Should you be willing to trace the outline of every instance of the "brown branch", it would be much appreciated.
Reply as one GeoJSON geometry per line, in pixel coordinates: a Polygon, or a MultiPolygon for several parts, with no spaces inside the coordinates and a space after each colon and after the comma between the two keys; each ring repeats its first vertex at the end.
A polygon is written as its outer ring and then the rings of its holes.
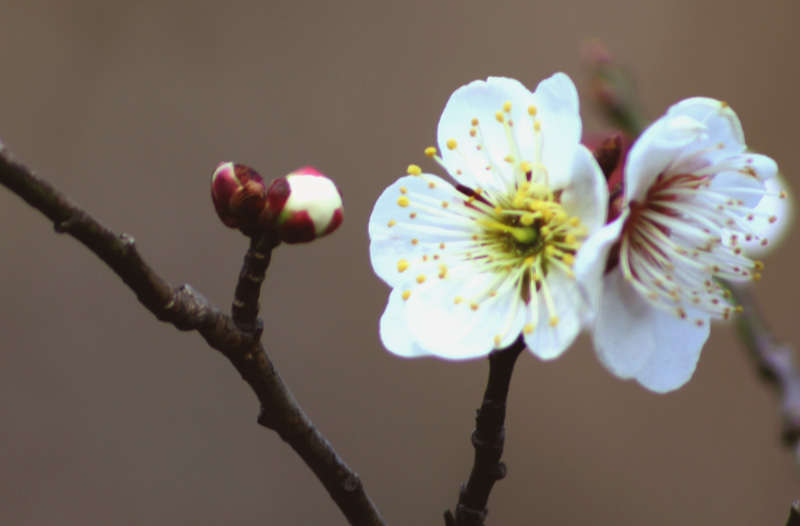
{"type": "Polygon", "coordinates": [[[116,235],[21,163],[4,145],[0,143],[0,182],[50,219],[58,232],[67,233],[81,242],[109,266],[136,295],[140,302],[160,320],[170,323],[180,330],[199,332],[211,347],[225,355],[253,390],[261,405],[258,423],[276,431],[302,458],[315,474],[350,523],[361,526],[377,526],[386,524],[364,489],[357,474],[348,467],[301,409],[265,352],[260,339],[260,322],[257,318],[259,293],[273,248],[279,243],[269,234],[251,244],[236,290],[232,317],[222,313],[188,284],[175,288],[158,276],[137,251],[133,238],[125,234],[116,235]]]}
{"type": "Polygon", "coordinates": [[[472,434],[471,438],[475,453],[472,471],[468,480],[461,488],[455,514],[448,510],[445,514],[446,526],[482,526],[488,513],[487,505],[489,496],[495,482],[505,477],[507,469],[505,464],[500,461],[503,451],[505,436],[504,422],[506,413],[506,403],[511,377],[516,360],[526,346],[521,336],[515,343],[504,349],[492,352],[489,356],[490,366],[489,376],[482,404],[476,415],[476,427],[472,434]]]}
{"type": "Polygon", "coordinates": [[[782,436],[786,445],[794,451],[796,461],[800,464],[800,373],[796,364],[792,347],[779,341],[769,328],[755,301],[749,288],[745,285],[736,285],[730,283],[726,284],[737,302],[743,309],[737,321],[740,334],[762,378],[777,390],[781,398],[780,407],[782,426],[782,436]]]}

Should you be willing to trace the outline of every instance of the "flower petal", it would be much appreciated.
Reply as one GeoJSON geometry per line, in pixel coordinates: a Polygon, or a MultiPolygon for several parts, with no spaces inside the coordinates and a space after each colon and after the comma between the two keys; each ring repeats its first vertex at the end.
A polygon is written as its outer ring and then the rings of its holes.
{"type": "Polygon", "coordinates": [[[457,183],[473,188],[483,188],[491,192],[503,192],[514,179],[513,166],[504,160],[509,155],[513,155],[514,146],[525,156],[534,151],[533,126],[527,108],[534,104],[533,94],[521,83],[513,79],[497,77],[490,77],[487,81],[478,80],[456,90],[450,98],[444,110],[438,125],[438,141],[443,160],[457,183]],[[503,118],[514,122],[513,133],[515,144],[510,144],[505,126],[495,118],[498,111],[502,112],[506,101],[511,103],[510,112],[503,118]],[[447,143],[455,140],[456,148],[450,149],[447,143]],[[475,136],[470,135],[473,126],[476,130],[475,136]],[[478,125],[472,126],[473,119],[477,119],[478,125]],[[486,166],[493,166],[493,170],[486,170],[486,166]]]}
{"type": "Polygon", "coordinates": [[[412,292],[406,307],[410,332],[421,348],[442,358],[456,360],[473,358],[486,355],[496,348],[502,348],[511,344],[520,334],[524,321],[524,305],[515,286],[501,283],[497,286],[498,276],[491,273],[467,274],[454,278],[448,277],[420,287],[412,292]],[[493,297],[475,297],[494,289],[498,294],[493,297]]]}
{"type": "Polygon", "coordinates": [[[582,296],[574,279],[569,277],[559,269],[552,269],[546,279],[548,288],[551,295],[554,307],[553,313],[547,306],[543,294],[537,294],[538,302],[535,306],[530,302],[527,309],[527,323],[535,322],[535,327],[532,333],[524,335],[527,346],[533,354],[544,360],[551,360],[560,356],[573,342],[579,333],[582,326],[582,318],[587,312],[582,296]],[[551,325],[551,318],[555,314],[558,319],[556,326],[551,325]]]}
{"type": "Polygon", "coordinates": [[[605,178],[592,153],[585,147],[579,146],[575,153],[571,173],[571,179],[561,195],[561,202],[566,212],[573,216],[577,216],[590,233],[605,225],[607,215],[608,199],[608,190],[605,178]]]}
{"type": "MultiPolygon", "coordinates": [[[[758,232],[761,239],[754,239],[750,241],[742,240],[741,245],[750,257],[762,257],[781,242],[785,236],[791,229],[794,217],[794,203],[791,195],[781,198],[776,195],[765,195],[754,209],[756,214],[751,225],[754,231],[758,232]],[[769,221],[770,216],[778,219],[773,222],[769,221]],[[768,240],[767,244],[761,244],[764,239],[768,240]]],[[[765,186],[768,191],[776,194],[788,191],[788,186],[783,176],[779,175],[766,181],[765,186]]]]}
{"type": "Polygon", "coordinates": [[[634,143],[627,158],[625,169],[625,193],[627,202],[642,200],[656,177],[670,166],[680,154],[686,146],[696,141],[707,130],[703,124],[687,116],[681,116],[671,117],[667,115],[659,119],[649,126],[634,143]]]}
{"type": "Polygon", "coordinates": [[[390,295],[387,306],[380,320],[380,337],[386,349],[396,355],[403,357],[415,357],[424,356],[429,354],[414,341],[408,328],[406,312],[406,302],[402,296],[404,289],[397,286],[390,295]]]}
{"type": "Polygon", "coordinates": [[[585,299],[593,310],[597,310],[600,304],[603,280],[603,275],[606,269],[609,252],[618,239],[628,215],[626,211],[618,218],[599,230],[587,239],[577,253],[575,264],[575,271],[578,283],[585,299]]]}
{"type": "Polygon", "coordinates": [[[636,378],[649,389],[662,392],[679,387],[688,380],[694,369],[700,350],[708,337],[710,324],[707,317],[700,317],[701,325],[696,324],[697,313],[687,312],[687,319],[681,319],[676,314],[652,305],[629,285],[625,283],[620,271],[616,269],[606,275],[600,305],[595,319],[594,342],[599,358],[611,372],[621,378],[636,378]]]}
{"type": "Polygon", "coordinates": [[[447,182],[436,176],[424,174],[419,176],[404,176],[387,188],[378,199],[369,221],[370,255],[373,267],[377,275],[392,287],[422,272],[430,272],[429,268],[443,262],[434,262],[432,256],[440,251],[440,244],[468,238],[474,230],[474,224],[469,219],[442,206],[443,202],[461,205],[460,193],[447,182]],[[399,270],[398,262],[404,260],[411,266],[416,266],[426,255],[432,257],[424,267],[412,268],[407,272],[399,270]]]}
{"type": "Polygon", "coordinates": [[[541,162],[545,165],[548,171],[550,187],[556,190],[563,188],[569,183],[572,165],[572,160],[576,147],[580,142],[582,127],[579,111],[579,102],[577,90],[571,79],[565,73],[558,73],[540,82],[534,93],[535,104],[537,109],[537,118],[541,123],[541,130],[543,138],[541,162]]]}

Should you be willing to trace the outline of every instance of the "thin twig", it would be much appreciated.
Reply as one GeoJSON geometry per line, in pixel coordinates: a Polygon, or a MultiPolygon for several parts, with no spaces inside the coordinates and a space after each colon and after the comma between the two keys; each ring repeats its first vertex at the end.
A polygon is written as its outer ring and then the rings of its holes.
{"type": "Polygon", "coordinates": [[[785,526],[800,526],[800,500],[795,500],[790,509],[790,513],[785,526]]]}
{"type": "Polygon", "coordinates": [[[4,145],[0,143],[0,182],[50,219],[56,230],[73,236],[104,261],[133,291],[141,303],[160,320],[173,324],[177,329],[198,331],[211,347],[225,355],[253,390],[261,405],[258,423],[277,432],[303,459],[327,490],[350,524],[361,526],[381,526],[386,524],[364,489],[357,474],[348,467],[301,409],[275,369],[260,341],[260,324],[257,320],[259,288],[269,263],[269,255],[277,242],[268,236],[255,242],[248,254],[236,294],[236,301],[241,304],[237,317],[238,322],[224,314],[190,286],[173,287],[159,276],[143,259],[136,248],[133,238],[125,234],[116,235],[34,173],[16,158],[4,145]]]}
{"type": "Polygon", "coordinates": [[[782,436],[785,444],[795,452],[795,460],[800,462],[797,453],[800,446],[800,372],[797,367],[792,347],[779,341],[769,328],[748,286],[729,283],[727,284],[735,300],[743,309],[737,320],[737,324],[742,338],[762,378],[776,389],[781,397],[780,410],[782,425],[782,436]]]}
{"type": "Polygon", "coordinates": [[[446,526],[482,526],[488,513],[487,505],[489,496],[495,482],[506,476],[506,465],[500,461],[503,451],[505,436],[504,422],[506,413],[506,403],[511,377],[516,360],[525,347],[524,341],[521,337],[507,349],[492,352],[489,356],[490,366],[489,376],[482,404],[476,415],[476,427],[472,434],[472,441],[475,451],[473,467],[469,479],[461,488],[454,516],[449,510],[445,514],[446,526]]]}

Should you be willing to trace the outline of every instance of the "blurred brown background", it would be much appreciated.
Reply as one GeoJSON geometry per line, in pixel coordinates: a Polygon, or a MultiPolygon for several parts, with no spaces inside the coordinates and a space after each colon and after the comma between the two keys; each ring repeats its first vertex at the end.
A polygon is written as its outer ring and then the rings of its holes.
{"type": "MultiPolygon", "coordinates": [[[[208,185],[215,164],[225,159],[250,164],[269,179],[310,163],[336,179],[345,197],[346,222],[336,235],[309,246],[281,247],[274,256],[263,303],[268,350],[303,407],[363,480],[388,521],[395,525],[442,524],[441,512],[452,505],[471,464],[470,430],[485,382],[487,362],[402,361],[383,351],[376,328],[389,291],[371,272],[366,224],[375,199],[411,162],[426,165],[423,149],[434,142],[437,120],[452,90],[469,81],[495,74],[516,77],[530,87],[559,69],[583,83],[578,49],[587,37],[600,37],[637,74],[641,95],[653,117],[681,98],[698,94],[724,99],[739,113],[751,146],[774,157],[798,189],[797,124],[800,120],[800,3],[793,1],[712,0],[638,1],[460,1],[130,2],[35,0],[3,3],[0,42],[0,136],[23,160],[116,231],[132,234],[146,258],[172,283],[188,282],[227,309],[246,245],[245,237],[222,226],[212,210],[208,185]]],[[[0,523],[13,525],[162,524],[346,524],[322,488],[283,441],[256,425],[257,401],[230,365],[199,338],[158,322],[99,260],[69,237],[55,235],[45,219],[2,188],[0,202],[0,523]]],[[[781,525],[800,489],[791,455],[780,447],[775,399],[754,373],[731,327],[715,326],[693,381],[676,393],[660,397],[606,373],[584,338],[560,360],[548,364],[523,354],[511,389],[506,455],[510,475],[496,486],[490,502],[490,525],[636,525],[781,525]]],[[[768,263],[757,295],[780,336],[800,343],[797,229],[768,263]]],[[[582,91],[586,130],[603,128],[582,91]]]]}

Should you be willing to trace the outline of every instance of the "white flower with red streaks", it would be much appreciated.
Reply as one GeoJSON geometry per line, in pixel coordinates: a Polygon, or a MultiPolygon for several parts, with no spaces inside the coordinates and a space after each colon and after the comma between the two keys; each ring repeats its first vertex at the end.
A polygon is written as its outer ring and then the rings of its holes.
{"type": "Polygon", "coordinates": [[[605,223],[608,197],[605,181],[593,155],[580,144],[581,129],[576,88],[567,76],[560,73],[540,83],[533,94],[515,79],[499,78],[476,81],[455,91],[446,106],[437,127],[441,158],[433,146],[425,151],[455,179],[454,185],[414,165],[379,197],[369,222],[371,261],[377,275],[393,288],[379,327],[382,341],[390,351],[403,357],[431,355],[449,359],[471,359],[509,345],[522,335],[531,351],[543,359],[556,358],[571,344],[584,323],[585,308],[572,267],[582,242],[605,223]]]}
{"type": "Polygon", "coordinates": [[[737,309],[722,281],[758,280],[763,264],[748,257],[744,243],[766,244],[765,227],[777,220],[773,208],[758,207],[765,195],[778,201],[786,195],[769,191],[765,184],[777,173],[777,166],[771,158],[747,152],[741,124],[728,104],[709,98],[691,98],[674,105],[639,137],[629,153],[624,172],[624,193],[619,202],[620,215],[586,243],[576,265],[577,274],[587,280],[602,278],[603,288],[587,291],[596,312],[593,335],[595,348],[604,364],[620,378],[633,378],[652,391],[664,392],[679,388],[693,375],[702,346],[708,337],[710,319],[728,319],[737,309]]]}

